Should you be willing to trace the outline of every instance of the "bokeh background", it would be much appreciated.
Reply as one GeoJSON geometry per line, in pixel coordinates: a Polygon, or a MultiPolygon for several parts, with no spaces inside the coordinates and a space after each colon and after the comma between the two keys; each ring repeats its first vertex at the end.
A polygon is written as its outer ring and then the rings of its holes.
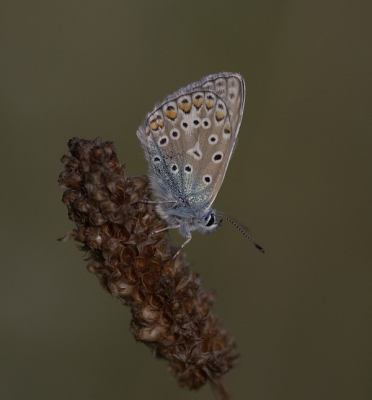
{"type": "MultiPolygon", "coordinates": [[[[65,1],[4,1],[1,6],[0,25],[1,242],[1,317],[0,398],[5,399],[214,399],[208,386],[195,393],[179,388],[164,362],[154,359],[144,344],[136,343],[129,331],[130,311],[101,289],[97,280],[86,271],[86,263],[73,242],[62,244],[56,241],[73,227],[61,202],[62,191],[56,184],[69,137],[92,139],[98,136],[114,142],[129,175],[146,174],[147,168],[135,131],[146,113],[163,98],[180,87],[218,71],[238,71],[245,77],[247,86],[246,106],[237,148],[215,206],[250,227],[250,235],[268,251],[263,256],[228,223],[212,235],[195,234],[186,251],[192,268],[200,274],[205,287],[218,290],[217,312],[238,344],[241,363],[224,377],[234,399],[368,399],[372,398],[371,309],[372,302],[371,199],[372,112],[371,79],[372,2],[368,1],[162,1],[65,1]]],[[[182,240],[175,234],[171,234],[177,244],[182,240]]]]}

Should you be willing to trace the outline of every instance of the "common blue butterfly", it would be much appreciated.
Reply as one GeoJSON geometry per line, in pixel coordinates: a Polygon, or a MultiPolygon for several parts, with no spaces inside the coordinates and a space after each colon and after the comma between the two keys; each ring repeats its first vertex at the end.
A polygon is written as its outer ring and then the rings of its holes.
{"type": "Polygon", "coordinates": [[[149,167],[149,174],[151,186],[157,196],[156,209],[159,216],[167,222],[168,227],[162,230],[177,228],[186,239],[180,250],[190,241],[192,231],[210,232],[216,229],[221,223],[220,217],[231,221],[259,249],[263,252],[262,248],[254,242],[229,217],[218,213],[211,207],[223,182],[230,159],[237,142],[237,137],[243,114],[245,99],[245,83],[243,77],[237,73],[224,72],[206,76],[199,81],[182,88],[165,98],[163,102],[157,104],[151,112],[147,114],[142,125],[138,128],[137,135],[141,142],[149,167]]]}

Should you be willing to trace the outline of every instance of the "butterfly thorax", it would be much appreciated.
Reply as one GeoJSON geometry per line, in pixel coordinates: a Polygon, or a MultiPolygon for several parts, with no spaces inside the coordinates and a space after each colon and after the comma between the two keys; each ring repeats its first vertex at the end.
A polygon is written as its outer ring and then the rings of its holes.
{"type": "Polygon", "coordinates": [[[214,231],[220,224],[216,216],[216,211],[212,208],[196,210],[187,205],[180,203],[173,204],[171,203],[160,203],[156,206],[156,210],[160,217],[166,221],[169,227],[178,227],[180,234],[186,237],[190,236],[190,232],[197,230],[201,231],[202,233],[214,231]]]}

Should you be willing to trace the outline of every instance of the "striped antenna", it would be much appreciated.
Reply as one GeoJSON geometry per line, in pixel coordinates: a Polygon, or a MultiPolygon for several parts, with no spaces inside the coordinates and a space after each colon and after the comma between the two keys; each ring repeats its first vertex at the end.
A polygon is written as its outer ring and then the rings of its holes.
{"type": "Polygon", "coordinates": [[[216,214],[216,215],[228,221],[229,222],[238,229],[240,233],[254,245],[261,253],[265,253],[265,250],[248,236],[244,230],[239,226],[239,224],[229,217],[223,214],[220,213],[216,214]]]}

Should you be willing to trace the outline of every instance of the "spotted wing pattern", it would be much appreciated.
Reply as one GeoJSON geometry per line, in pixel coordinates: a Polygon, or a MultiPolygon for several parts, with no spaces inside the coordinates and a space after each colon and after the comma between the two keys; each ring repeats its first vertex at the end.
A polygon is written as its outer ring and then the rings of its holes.
{"type": "Polygon", "coordinates": [[[149,166],[152,184],[160,200],[168,200],[182,202],[192,209],[200,207],[207,208],[212,204],[221,186],[236,142],[244,108],[245,94],[245,84],[243,78],[237,73],[221,73],[207,76],[200,81],[182,88],[168,97],[146,116],[144,123],[139,129],[137,134],[142,143],[149,166]]]}

